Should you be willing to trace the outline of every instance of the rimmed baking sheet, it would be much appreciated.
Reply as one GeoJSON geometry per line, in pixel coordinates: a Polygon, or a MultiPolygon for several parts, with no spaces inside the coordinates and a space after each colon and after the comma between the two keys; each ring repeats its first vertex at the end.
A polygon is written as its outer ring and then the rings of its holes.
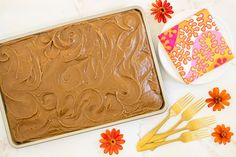
{"type": "Polygon", "coordinates": [[[30,142],[21,143],[19,144],[14,142],[13,138],[12,138],[10,129],[6,112],[6,108],[3,102],[0,104],[2,113],[4,119],[7,132],[10,143],[15,147],[18,148],[31,145],[56,139],[81,133],[93,130],[98,129],[109,126],[126,122],[154,115],[162,113],[166,110],[167,106],[166,102],[165,95],[163,88],[163,82],[159,66],[154,49],[151,39],[151,34],[150,36],[149,28],[147,23],[143,12],[141,8],[134,6],[135,7],[130,7],[121,9],[114,11],[90,17],[77,20],[75,20],[48,28],[37,30],[39,31],[32,32],[18,36],[17,36],[13,38],[4,40],[5,41],[0,41],[0,43],[5,43],[9,41],[24,37],[38,33],[48,31],[58,27],[65,26],[71,24],[89,20],[94,19],[105,16],[123,12],[126,12],[130,10],[135,10],[139,11],[142,17],[143,23],[146,30],[146,33],[148,42],[152,55],[152,57],[154,64],[155,71],[157,75],[162,97],[163,99],[163,104],[160,110],[135,116],[133,117],[104,124],[97,126],[70,132],[61,134],[46,138],[30,142]]]}

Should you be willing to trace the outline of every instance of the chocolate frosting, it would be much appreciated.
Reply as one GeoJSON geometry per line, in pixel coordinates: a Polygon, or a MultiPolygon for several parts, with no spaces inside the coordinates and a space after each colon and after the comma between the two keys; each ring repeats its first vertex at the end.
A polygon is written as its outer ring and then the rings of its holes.
{"type": "Polygon", "coordinates": [[[85,21],[71,24],[4,43],[0,44],[0,87],[13,140],[17,143],[23,143],[37,140],[73,131],[96,126],[107,123],[159,110],[163,106],[163,101],[145,29],[140,12],[136,10],[131,10],[85,21]]]}

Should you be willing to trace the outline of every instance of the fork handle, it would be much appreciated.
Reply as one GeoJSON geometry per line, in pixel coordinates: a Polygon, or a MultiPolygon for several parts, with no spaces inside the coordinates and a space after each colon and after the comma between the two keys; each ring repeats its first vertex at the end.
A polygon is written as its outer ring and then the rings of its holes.
{"type": "Polygon", "coordinates": [[[141,139],[140,140],[137,145],[137,150],[138,148],[138,147],[142,147],[143,146],[148,142],[149,142],[149,141],[156,133],[166,122],[171,116],[170,113],[158,124],[150,131],[141,139]]]}
{"type": "Polygon", "coordinates": [[[152,143],[150,142],[155,142],[160,141],[158,142],[163,141],[165,140],[163,139],[165,139],[169,136],[182,131],[188,129],[185,127],[182,128],[174,130],[170,130],[164,133],[154,135],[152,138],[149,142],[152,143]]]}
{"type": "MultiPolygon", "coordinates": [[[[175,130],[184,120],[181,118],[176,124],[166,131],[167,132],[162,134],[164,134],[174,131],[175,131],[175,130]]],[[[167,136],[165,135],[161,135],[161,137],[157,139],[157,141],[162,142],[166,139],[168,135],[167,136]]],[[[182,128],[181,129],[177,129],[177,131],[182,131],[182,129],[184,129],[183,130],[187,128],[182,128]]],[[[153,140],[151,139],[151,141],[155,141],[153,140]]],[[[155,137],[154,134],[153,137],[155,137]]],[[[173,134],[175,133],[170,133],[173,134]]]]}
{"type": "Polygon", "coordinates": [[[147,150],[152,150],[152,151],[158,147],[164,145],[175,142],[180,141],[180,138],[176,138],[176,139],[169,140],[167,141],[157,142],[149,143],[145,145],[142,147],[141,147],[138,149],[136,150],[139,152],[147,150]]]}
{"type": "MultiPolygon", "coordinates": [[[[170,128],[167,132],[174,130],[176,129],[174,128],[177,128],[184,120],[181,118],[174,126],[170,128]]],[[[163,138],[159,140],[155,141],[158,142],[160,143],[161,142],[166,142],[164,140],[168,137],[164,137],[166,138],[163,138]]],[[[149,141],[153,141],[151,138],[149,141]]],[[[150,150],[152,150],[156,149],[154,148],[152,149],[150,150]]],[[[153,134],[153,136],[154,136],[154,135],[153,134]]]]}
{"type": "Polygon", "coordinates": [[[168,131],[173,130],[175,130],[184,120],[181,118],[175,125],[171,127],[168,131]]]}

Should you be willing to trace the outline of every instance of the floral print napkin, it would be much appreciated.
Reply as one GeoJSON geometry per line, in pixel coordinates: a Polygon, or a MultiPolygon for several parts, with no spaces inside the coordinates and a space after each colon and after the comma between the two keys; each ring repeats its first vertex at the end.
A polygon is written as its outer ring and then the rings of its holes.
{"type": "Polygon", "coordinates": [[[201,76],[218,67],[222,65],[235,57],[233,54],[221,33],[217,25],[212,16],[207,9],[203,9],[195,14],[191,17],[183,21],[177,25],[168,30],[164,32],[158,36],[161,42],[168,54],[171,60],[177,69],[184,82],[187,84],[189,84],[201,76]]]}

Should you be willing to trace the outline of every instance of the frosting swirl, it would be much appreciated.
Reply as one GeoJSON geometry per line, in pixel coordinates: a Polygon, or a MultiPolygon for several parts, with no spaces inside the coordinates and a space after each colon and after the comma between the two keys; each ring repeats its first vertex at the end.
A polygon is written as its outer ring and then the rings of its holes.
{"type": "Polygon", "coordinates": [[[33,141],[69,132],[99,125],[159,110],[162,106],[163,102],[155,69],[143,21],[140,12],[136,10],[131,10],[77,23],[67,25],[5,43],[0,45],[0,85],[5,105],[11,133],[15,142],[22,143],[33,141]]]}

